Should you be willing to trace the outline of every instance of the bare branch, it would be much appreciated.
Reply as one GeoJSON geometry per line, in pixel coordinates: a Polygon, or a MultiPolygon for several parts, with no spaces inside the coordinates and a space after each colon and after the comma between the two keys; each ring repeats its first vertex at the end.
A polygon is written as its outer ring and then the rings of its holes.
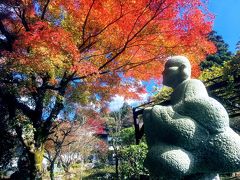
{"type": "Polygon", "coordinates": [[[50,0],[47,0],[46,4],[44,5],[41,17],[41,20],[43,20],[46,13],[47,8],[50,2],[50,0]]]}

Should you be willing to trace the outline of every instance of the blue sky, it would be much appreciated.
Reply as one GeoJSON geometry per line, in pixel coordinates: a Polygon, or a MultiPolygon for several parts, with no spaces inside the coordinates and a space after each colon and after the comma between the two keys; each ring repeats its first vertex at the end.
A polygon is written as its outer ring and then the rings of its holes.
{"type": "Polygon", "coordinates": [[[214,24],[214,28],[213,29],[218,32],[218,34],[222,36],[224,40],[229,46],[229,50],[233,52],[235,52],[235,48],[236,44],[240,39],[240,0],[209,0],[209,9],[215,16],[214,24]]]}

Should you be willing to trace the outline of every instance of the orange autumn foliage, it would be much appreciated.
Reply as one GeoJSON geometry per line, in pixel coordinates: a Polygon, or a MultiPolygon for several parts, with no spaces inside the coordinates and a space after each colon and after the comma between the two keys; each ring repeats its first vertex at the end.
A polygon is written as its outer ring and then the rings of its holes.
{"type": "Polygon", "coordinates": [[[207,34],[211,31],[212,27],[213,16],[207,10],[206,3],[200,0],[84,0],[40,0],[36,1],[28,0],[12,0],[4,2],[6,7],[15,9],[17,5],[16,11],[10,11],[11,14],[1,19],[2,22],[9,31],[15,35],[11,51],[0,52],[5,58],[6,64],[11,58],[11,71],[20,72],[27,74],[37,73],[41,76],[46,74],[51,77],[50,84],[57,86],[59,81],[66,73],[74,80],[80,80],[79,88],[83,91],[88,91],[89,96],[100,98],[102,102],[108,101],[112,95],[117,94],[123,95],[128,98],[138,98],[137,94],[144,92],[144,89],[138,81],[160,78],[164,61],[167,56],[179,54],[187,56],[191,61],[193,65],[195,75],[200,74],[197,65],[206,55],[215,51],[215,47],[212,43],[207,41],[207,34]]]}

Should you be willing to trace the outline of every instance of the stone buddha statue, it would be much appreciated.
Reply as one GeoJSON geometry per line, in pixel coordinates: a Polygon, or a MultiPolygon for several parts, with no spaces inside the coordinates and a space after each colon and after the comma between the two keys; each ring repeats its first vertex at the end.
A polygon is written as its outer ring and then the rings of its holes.
{"type": "Polygon", "coordinates": [[[183,56],[174,56],[169,58],[165,65],[165,69],[163,73],[163,84],[167,86],[172,87],[174,91],[171,96],[171,106],[166,106],[156,105],[152,107],[144,109],[143,117],[144,125],[144,129],[148,146],[148,153],[145,162],[145,166],[149,169],[151,176],[168,180],[169,179],[219,179],[218,173],[235,172],[240,170],[240,136],[229,127],[229,117],[224,107],[216,100],[208,96],[206,89],[202,82],[196,79],[191,79],[191,66],[189,60],[183,56]]]}

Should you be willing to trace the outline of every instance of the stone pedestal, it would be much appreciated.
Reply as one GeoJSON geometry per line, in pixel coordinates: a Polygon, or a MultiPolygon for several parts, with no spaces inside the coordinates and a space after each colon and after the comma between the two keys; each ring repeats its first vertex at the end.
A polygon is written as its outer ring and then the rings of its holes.
{"type": "Polygon", "coordinates": [[[212,174],[196,174],[189,176],[188,176],[182,179],[185,180],[220,180],[219,175],[214,173],[210,173],[212,174]]]}
{"type": "Polygon", "coordinates": [[[191,176],[186,176],[183,178],[174,177],[168,178],[170,177],[157,177],[151,176],[150,175],[149,180],[220,180],[220,179],[219,175],[215,173],[207,174],[202,174],[198,173],[200,174],[189,175],[191,176]]]}

